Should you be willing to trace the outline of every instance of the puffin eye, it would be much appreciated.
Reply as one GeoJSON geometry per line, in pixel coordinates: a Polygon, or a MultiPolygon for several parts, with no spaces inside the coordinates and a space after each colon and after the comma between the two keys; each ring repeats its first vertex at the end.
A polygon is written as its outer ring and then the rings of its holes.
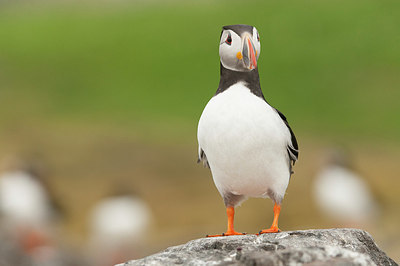
{"type": "Polygon", "coordinates": [[[228,43],[226,44],[231,45],[232,41],[231,35],[229,32],[227,38],[225,41],[225,43],[228,43]]]}

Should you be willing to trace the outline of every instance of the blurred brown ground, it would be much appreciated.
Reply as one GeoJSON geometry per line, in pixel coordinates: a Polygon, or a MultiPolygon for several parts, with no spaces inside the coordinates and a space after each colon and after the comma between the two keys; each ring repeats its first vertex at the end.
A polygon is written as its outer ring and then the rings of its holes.
{"type": "MultiPolygon", "coordinates": [[[[63,127],[42,129],[38,131],[32,130],[24,136],[20,135],[12,135],[0,136],[0,140],[8,140],[0,144],[1,148],[0,159],[11,153],[19,153],[26,157],[41,161],[47,168],[48,180],[67,212],[66,219],[61,225],[62,238],[85,248],[88,231],[87,225],[89,212],[96,202],[108,194],[115,184],[122,183],[132,188],[148,202],[155,216],[155,225],[143,247],[141,255],[146,255],[176,244],[183,243],[191,239],[203,237],[207,234],[224,232],[226,224],[225,209],[222,201],[213,183],[209,170],[196,163],[197,155],[197,143],[194,132],[187,135],[177,134],[178,138],[168,137],[157,143],[148,141],[145,136],[136,134],[135,130],[121,130],[98,127],[81,127],[64,125],[63,127]],[[46,136],[39,133],[48,132],[46,136]]],[[[397,171],[400,154],[398,147],[380,143],[366,145],[361,141],[353,141],[345,144],[353,155],[356,170],[367,178],[383,207],[380,222],[365,229],[370,232],[383,250],[396,260],[400,260],[400,232],[398,228],[400,220],[398,188],[400,184],[397,171]]],[[[327,140],[318,140],[299,134],[298,137],[300,145],[300,160],[296,164],[283,205],[280,222],[281,229],[290,230],[335,227],[329,220],[323,218],[317,211],[311,195],[311,184],[320,162],[320,156],[325,147],[332,144],[327,140]]],[[[250,199],[237,208],[236,223],[237,230],[249,233],[255,233],[271,224],[272,218],[272,202],[268,199],[250,199]]]]}

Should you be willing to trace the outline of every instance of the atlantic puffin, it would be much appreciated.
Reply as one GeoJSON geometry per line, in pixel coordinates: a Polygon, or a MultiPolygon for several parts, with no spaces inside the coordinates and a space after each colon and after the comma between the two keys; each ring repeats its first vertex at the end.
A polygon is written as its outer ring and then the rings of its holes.
{"type": "Polygon", "coordinates": [[[354,227],[364,227],[376,221],[379,217],[379,204],[370,186],[364,177],[358,173],[353,168],[351,158],[347,152],[340,148],[333,148],[326,152],[321,158],[324,159],[320,169],[316,175],[314,180],[313,189],[315,202],[321,213],[327,217],[332,221],[335,222],[335,226],[354,227]]]}
{"type": "Polygon", "coordinates": [[[129,189],[125,187],[118,187],[109,195],[101,200],[94,206],[90,216],[89,224],[90,230],[89,246],[92,252],[92,260],[95,265],[114,265],[133,257],[140,257],[146,244],[146,239],[153,223],[153,217],[151,209],[147,202],[129,189]]]}
{"type": "Polygon", "coordinates": [[[14,156],[10,156],[1,162],[0,185],[0,220],[2,228],[8,238],[14,242],[16,250],[19,250],[31,260],[40,264],[52,265],[50,262],[57,258],[60,254],[59,248],[56,244],[56,233],[57,222],[63,217],[64,211],[54,194],[52,189],[43,173],[42,169],[36,160],[24,160],[14,156]]]}
{"type": "Polygon", "coordinates": [[[224,26],[221,33],[219,48],[220,64],[220,80],[218,88],[215,94],[209,101],[202,112],[198,125],[198,161],[210,168],[214,182],[224,201],[228,218],[228,227],[226,232],[221,235],[208,235],[215,236],[243,235],[234,230],[234,208],[250,197],[270,198],[274,203],[274,219],[271,227],[260,231],[259,234],[279,232],[278,219],[282,202],[292,173],[292,167],[298,159],[299,152],[297,140],[285,116],[267,102],[261,89],[257,63],[260,53],[260,37],[256,27],[241,24],[224,26]]]}

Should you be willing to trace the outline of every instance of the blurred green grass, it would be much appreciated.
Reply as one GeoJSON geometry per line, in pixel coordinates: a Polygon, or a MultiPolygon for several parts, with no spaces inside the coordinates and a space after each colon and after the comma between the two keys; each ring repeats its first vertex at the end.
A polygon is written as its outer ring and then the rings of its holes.
{"type": "Polygon", "coordinates": [[[218,39],[222,25],[240,23],[256,25],[261,34],[262,50],[259,65],[262,87],[269,102],[286,114],[296,131],[357,137],[362,136],[395,139],[400,133],[400,126],[396,121],[400,112],[398,101],[400,94],[400,33],[400,3],[396,1],[309,1],[251,1],[245,7],[241,1],[232,1],[183,3],[179,2],[123,5],[119,8],[80,6],[50,6],[43,8],[5,8],[0,11],[0,67],[2,82],[0,94],[0,117],[3,125],[12,124],[26,116],[42,118],[48,122],[68,119],[98,122],[112,121],[123,125],[178,119],[192,127],[197,121],[203,107],[216,90],[219,76],[218,39]]]}

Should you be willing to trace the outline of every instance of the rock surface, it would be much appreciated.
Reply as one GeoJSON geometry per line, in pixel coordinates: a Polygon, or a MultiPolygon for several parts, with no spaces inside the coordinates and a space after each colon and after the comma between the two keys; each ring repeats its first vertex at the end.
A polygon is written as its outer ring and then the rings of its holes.
{"type": "Polygon", "coordinates": [[[307,265],[311,266],[324,265],[398,265],[379,248],[367,232],[357,229],[321,229],[319,230],[290,231],[273,234],[264,234],[260,236],[253,235],[205,238],[194,240],[182,245],[171,247],[159,253],[137,260],[127,262],[117,266],[140,265],[174,265],[178,264],[189,265],[307,265]]]}

